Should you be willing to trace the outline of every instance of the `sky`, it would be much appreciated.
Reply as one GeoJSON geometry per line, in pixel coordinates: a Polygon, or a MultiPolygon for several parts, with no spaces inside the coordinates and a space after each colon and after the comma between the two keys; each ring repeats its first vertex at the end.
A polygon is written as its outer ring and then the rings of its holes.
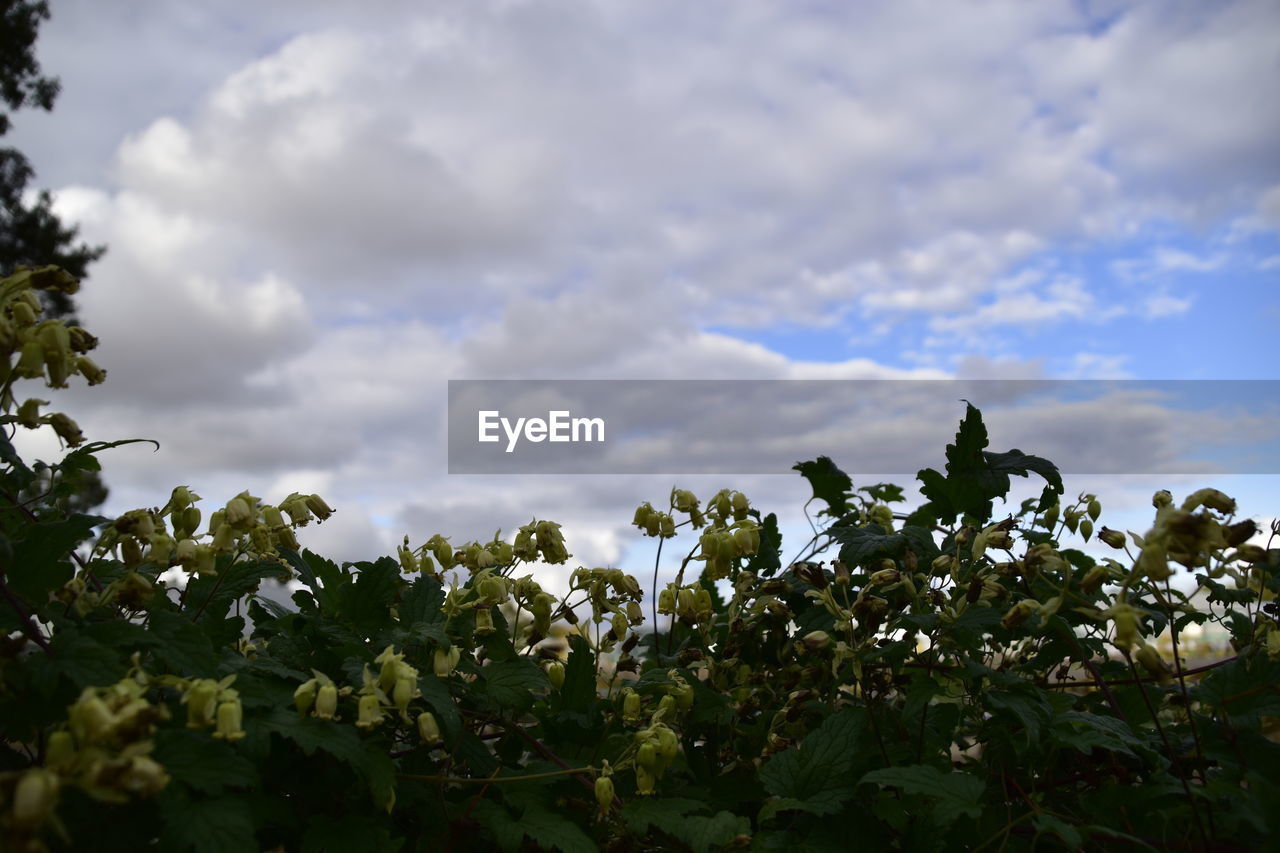
{"type": "MultiPolygon", "coordinates": [[[[26,152],[63,216],[107,249],[77,297],[82,323],[100,337],[107,384],[63,393],[61,404],[92,440],[151,437],[162,445],[120,448],[103,455],[109,512],[163,504],[174,485],[191,485],[212,509],[244,489],[273,502],[294,491],[320,492],[339,513],[300,537],[304,545],[339,559],[370,559],[442,532],[458,544],[543,517],[562,522],[573,561],[541,575],[554,586],[576,565],[652,566],[654,544],[628,525],[639,502],[663,502],[676,484],[706,498],[722,487],[740,488],[786,521],[788,557],[799,547],[807,485],[785,467],[774,475],[449,475],[446,382],[459,379],[1012,379],[1277,380],[1280,287],[1280,6],[1270,0],[1195,2],[840,2],[609,0],[191,2],[55,0],[37,45],[44,72],[61,78],[63,91],[52,114],[19,112],[5,142],[26,152]]],[[[1195,476],[1068,476],[1067,495],[1096,490],[1120,528],[1150,526],[1152,490],[1218,485],[1241,499],[1244,514],[1268,522],[1280,477],[1212,471],[1195,476]]],[[[1172,408],[1101,405],[1007,415],[1105,447],[1115,436],[1098,425],[1123,409],[1129,437],[1153,447],[1189,431],[1211,438],[1222,425],[1183,418],[1172,408]]],[[[919,453],[919,467],[936,464],[964,409],[957,400],[891,430],[919,453]]],[[[714,440],[722,425],[751,423],[749,402],[728,400],[669,447],[714,440]]],[[[1250,427],[1274,447],[1280,422],[1273,397],[1250,427]]],[[[30,435],[21,446],[45,458],[60,453],[53,435],[30,435]]],[[[825,419],[823,435],[855,435],[860,423],[825,419]]],[[[988,412],[994,437],[1006,424],[988,412]]]]}

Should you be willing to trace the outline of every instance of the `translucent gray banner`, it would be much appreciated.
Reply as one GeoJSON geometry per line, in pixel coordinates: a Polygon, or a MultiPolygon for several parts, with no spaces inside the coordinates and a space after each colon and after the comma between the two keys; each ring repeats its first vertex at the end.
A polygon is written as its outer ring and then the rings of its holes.
{"type": "Polygon", "coordinates": [[[827,455],[851,475],[899,475],[945,464],[945,445],[953,441],[968,400],[981,410],[995,453],[1015,449],[1049,459],[1067,474],[1280,474],[1280,380],[450,380],[448,391],[448,469],[451,474],[787,474],[796,462],[827,455]]]}

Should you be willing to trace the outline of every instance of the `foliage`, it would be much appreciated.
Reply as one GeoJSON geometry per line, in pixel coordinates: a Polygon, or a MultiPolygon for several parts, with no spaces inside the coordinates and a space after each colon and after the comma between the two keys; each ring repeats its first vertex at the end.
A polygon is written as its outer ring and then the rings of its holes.
{"type": "MultiPolygon", "coordinates": [[[[943,471],[920,471],[926,505],[908,515],[891,510],[903,491],[887,484],[858,487],[826,457],[795,466],[812,484],[823,524],[794,560],[784,561],[777,519],[728,489],[704,502],[678,488],[661,509],[645,502],[632,521],[664,551],[685,537],[675,582],[646,598],[639,580],[613,568],[577,568],[565,597],[541,589],[528,567],[571,559],[558,524],[534,519],[507,538],[453,545],[441,535],[373,561],[341,565],[300,547],[296,531],[334,512],[320,496],[295,494],[274,506],[244,492],[203,516],[199,496],[179,485],[162,506],[99,519],[57,502],[18,499],[38,475],[3,438],[0,492],[0,719],[7,748],[0,753],[0,833],[5,849],[198,850],[715,850],[1254,849],[1276,835],[1280,780],[1280,633],[1275,622],[1279,551],[1247,543],[1257,530],[1222,492],[1204,488],[1179,503],[1158,492],[1153,525],[1143,536],[1102,527],[1096,535],[1116,556],[1099,560],[1067,542],[1093,540],[1103,507],[1092,494],[1071,501],[1053,464],[1017,451],[989,452],[981,414],[969,405],[943,471]],[[1230,656],[1192,667],[1179,640],[1191,624],[1220,626],[1232,639],[1230,656]],[[1041,497],[996,513],[1014,477],[1035,474],[1046,482],[1041,497]],[[1208,598],[1188,598],[1170,581],[1194,571],[1208,598]],[[280,578],[292,580],[292,608],[268,595],[280,578]]],[[[100,382],[88,333],[40,317],[31,288],[74,287],[65,273],[42,267],[0,281],[4,424],[53,427],[75,449],[55,469],[91,469],[107,444],[85,444],[73,422],[14,395],[20,378],[61,387],[73,373],[100,382]]]]}

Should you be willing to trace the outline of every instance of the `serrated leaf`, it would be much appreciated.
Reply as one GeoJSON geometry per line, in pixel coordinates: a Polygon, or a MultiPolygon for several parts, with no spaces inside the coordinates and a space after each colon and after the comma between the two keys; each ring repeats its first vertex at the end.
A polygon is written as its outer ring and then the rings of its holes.
{"type": "Polygon", "coordinates": [[[748,561],[747,570],[761,577],[771,577],[781,566],[782,535],[779,529],[776,514],[770,513],[763,518],[759,531],[760,537],[760,544],[758,550],[748,561]]]}
{"type": "Polygon", "coordinates": [[[668,825],[665,830],[699,853],[711,850],[718,850],[738,835],[749,835],[751,826],[749,818],[725,811],[721,811],[711,816],[689,816],[680,821],[668,825]]]}
{"type": "Polygon", "coordinates": [[[1057,817],[1044,812],[1039,812],[1033,820],[1033,825],[1039,833],[1052,833],[1062,840],[1069,849],[1081,849],[1084,840],[1078,829],[1065,821],[1057,817]]]}
{"type": "Polygon", "coordinates": [[[425,575],[419,575],[403,594],[397,609],[399,619],[402,625],[416,628],[420,626],[443,625],[445,617],[442,607],[446,596],[440,582],[425,575]]]}
{"type": "Polygon", "coordinates": [[[519,825],[524,834],[543,850],[557,850],[566,853],[596,853],[598,847],[577,825],[552,810],[539,808],[526,808],[519,819],[519,825]]]}
{"type": "Polygon", "coordinates": [[[401,845],[393,842],[385,826],[367,816],[348,815],[332,818],[319,813],[308,818],[306,830],[302,839],[302,853],[381,853],[385,851],[399,849],[401,845]]]}
{"type": "Polygon", "coordinates": [[[836,517],[844,516],[849,510],[846,496],[852,488],[852,482],[848,475],[837,467],[829,457],[821,456],[816,460],[798,463],[792,469],[800,472],[803,477],[808,480],[813,490],[813,498],[822,500],[828,504],[828,508],[820,512],[836,517]]]}
{"type": "Polygon", "coordinates": [[[77,515],[63,521],[47,523],[32,523],[25,526],[26,537],[12,542],[12,561],[5,575],[5,582],[11,592],[15,592],[36,608],[43,605],[48,599],[50,593],[70,580],[73,574],[70,557],[75,548],[92,534],[95,525],[106,520],[95,516],[77,515]]]}
{"type": "Polygon", "coordinates": [[[688,814],[707,810],[708,806],[701,801],[677,797],[635,799],[625,803],[621,811],[621,816],[630,830],[638,835],[644,835],[654,828],[664,829],[680,821],[688,814]]]}
{"type": "Polygon", "coordinates": [[[237,853],[257,849],[251,807],[245,798],[191,799],[171,791],[166,791],[162,796],[161,813],[165,822],[165,830],[161,842],[162,849],[176,851],[195,851],[199,853],[237,853]]]}
{"type": "Polygon", "coordinates": [[[854,793],[853,763],[856,753],[856,745],[867,719],[863,709],[845,709],[830,716],[798,745],[773,755],[760,769],[760,779],[768,793],[803,803],[804,810],[820,816],[837,812],[854,793]]]}
{"type": "Polygon", "coordinates": [[[1201,681],[1197,689],[1197,697],[1200,701],[1224,710],[1235,720],[1265,716],[1280,716],[1280,661],[1270,661],[1265,656],[1260,655],[1250,658],[1240,658],[1216,669],[1201,681]]]}
{"type": "Polygon", "coordinates": [[[367,782],[373,795],[375,805],[380,808],[385,807],[391,800],[394,784],[394,765],[386,753],[372,744],[366,744],[349,724],[342,724],[310,717],[300,717],[290,710],[277,709],[262,721],[263,726],[269,731],[275,732],[296,744],[309,756],[319,749],[346,763],[367,782]]]}
{"type": "Polygon", "coordinates": [[[900,556],[906,549],[907,539],[900,533],[887,533],[880,525],[872,523],[857,527],[846,527],[834,528],[828,532],[832,538],[843,543],[840,552],[840,560],[851,566],[860,566],[877,559],[900,556]]]}
{"type": "Polygon", "coordinates": [[[101,643],[84,632],[68,628],[55,633],[49,648],[47,674],[55,677],[59,675],[65,676],[78,688],[110,684],[124,675],[127,668],[121,648],[101,643]]]}
{"type": "Polygon", "coordinates": [[[227,788],[255,788],[259,782],[256,766],[225,741],[214,739],[209,731],[195,732],[182,729],[165,728],[156,733],[154,759],[165,767],[174,781],[207,794],[216,794],[227,788]]]}
{"type": "Polygon", "coordinates": [[[447,683],[433,674],[419,678],[419,687],[425,701],[429,704],[441,727],[443,735],[447,741],[455,737],[461,727],[461,717],[449,691],[447,683]]]}
{"type": "Polygon", "coordinates": [[[327,610],[335,606],[337,589],[347,580],[347,574],[334,563],[308,550],[299,552],[279,547],[278,552],[295,571],[311,590],[316,600],[327,610]]]}
{"type": "Polygon", "coordinates": [[[211,677],[215,674],[216,658],[207,635],[184,614],[165,610],[156,610],[151,613],[148,622],[149,629],[158,642],[154,654],[172,673],[188,677],[211,677]]]}
{"type": "Polygon", "coordinates": [[[906,793],[925,796],[936,801],[934,813],[942,824],[949,825],[962,815],[977,818],[981,812],[979,801],[984,788],[981,780],[969,774],[957,772],[945,773],[930,765],[908,765],[878,769],[864,775],[860,782],[880,784],[898,788],[906,793]]]}
{"type": "Polygon", "coordinates": [[[532,705],[535,697],[533,691],[545,689],[548,685],[546,674],[529,660],[522,658],[492,663],[480,669],[484,690],[491,699],[502,708],[521,711],[528,710],[532,705]]]}
{"type": "Polygon", "coordinates": [[[337,592],[339,608],[343,615],[363,628],[381,625],[391,621],[390,608],[397,598],[400,581],[400,567],[398,562],[388,557],[384,557],[373,563],[364,562],[353,565],[358,571],[353,581],[342,585],[337,592]]]}
{"type": "Polygon", "coordinates": [[[565,667],[565,680],[560,690],[551,694],[551,708],[557,714],[569,713],[583,715],[584,721],[596,704],[596,669],[595,656],[585,638],[577,633],[569,637],[570,652],[565,667]]]}
{"type": "Polygon", "coordinates": [[[258,589],[263,579],[279,576],[283,568],[274,562],[245,560],[240,562],[224,558],[218,560],[218,575],[192,578],[188,584],[185,596],[185,612],[189,613],[192,621],[219,621],[225,618],[236,600],[258,589]]]}
{"type": "Polygon", "coordinates": [[[1115,718],[1083,712],[1066,712],[1053,721],[1052,740],[1061,745],[1076,749],[1087,754],[1095,748],[1135,755],[1132,746],[1141,746],[1141,742],[1124,723],[1115,718]]]}
{"type": "Polygon", "coordinates": [[[961,514],[969,514],[984,522],[991,517],[991,499],[1005,496],[1010,488],[1009,475],[1028,476],[1031,471],[1040,474],[1057,494],[1064,492],[1061,477],[1055,465],[1044,459],[1026,454],[1016,449],[1003,453],[987,452],[988,434],[978,409],[966,401],[966,413],[958,430],[955,443],[946,446],[946,477],[932,469],[923,469],[916,474],[922,485],[920,490],[929,503],[911,517],[922,521],[929,516],[948,522],[961,514]]]}

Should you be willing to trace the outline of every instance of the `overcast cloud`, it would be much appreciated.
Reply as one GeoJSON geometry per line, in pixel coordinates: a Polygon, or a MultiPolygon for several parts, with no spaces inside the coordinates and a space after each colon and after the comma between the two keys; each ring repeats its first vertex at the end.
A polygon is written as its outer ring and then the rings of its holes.
{"type": "MultiPolygon", "coordinates": [[[[1280,320],[1280,6],[1272,2],[54,2],[39,54],[48,73],[61,75],[64,93],[51,116],[18,114],[10,140],[27,154],[86,239],[109,245],[77,301],[85,324],[101,338],[106,386],[75,392],[69,408],[93,440],[144,436],[163,448],[118,449],[105,459],[112,510],[162,502],[178,481],[220,503],[245,487],[270,501],[295,490],[321,491],[340,512],[303,543],[343,558],[368,558],[440,531],[460,541],[527,522],[532,515],[563,521],[574,553],[588,565],[625,559],[635,533],[626,527],[636,503],[663,498],[672,478],[459,477],[445,474],[446,379],[1274,378],[1280,320]]],[[[1156,405],[1111,412],[1149,436],[1153,455],[1183,448],[1196,436],[1156,405]]],[[[808,496],[796,477],[742,479],[768,509],[792,510],[808,496]]],[[[1101,415],[1089,406],[1041,412],[1046,436],[1089,434],[1101,415]]],[[[938,461],[934,420],[964,413],[929,412],[918,466],[938,461]]],[[[1114,487],[1145,503],[1150,484],[1114,487]]],[[[30,440],[37,450],[57,452],[51,437],[30,440]]]]}

